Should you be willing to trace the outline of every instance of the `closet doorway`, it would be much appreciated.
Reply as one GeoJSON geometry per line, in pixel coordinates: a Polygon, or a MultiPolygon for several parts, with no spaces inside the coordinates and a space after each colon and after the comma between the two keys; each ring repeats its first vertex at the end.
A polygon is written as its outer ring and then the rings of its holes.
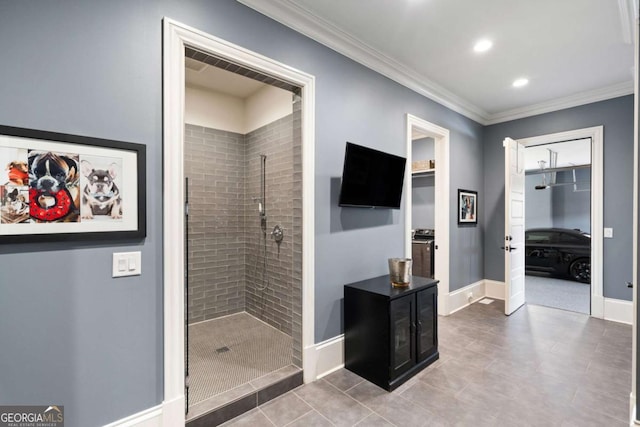
{"type": "MultiPolygon", "coordinates": [[[[413,219],[413,203],[414,175],[411,171],[411,166],[414,161],[434,160],[433,167],[427,167],[427,172],[416,173],[416,179],[428,178],[433,180],[433,220],[435,236],[433,244],[433,266],[434,278],[439,280],[438,289],[438,315],[446,315],[450,314],[449,301],[449,216],[450,209],[449,184],[449,130],[407,113],[406,126],[406,148],[407,166],[405,176],[405,252],[407,258],[412,258],[412,249],[414,224],[421,224],[413,219]],[[421,141],[417,144],[423,144],[426,138],[433,141],[433,159],[414,159],[412,154],[414,150],[414,141],[421,141]]],[[[422,153],[431,153],[426,150],[422,153]]],[[[422,150],[418,149],[418,153],[422,150]]]]}

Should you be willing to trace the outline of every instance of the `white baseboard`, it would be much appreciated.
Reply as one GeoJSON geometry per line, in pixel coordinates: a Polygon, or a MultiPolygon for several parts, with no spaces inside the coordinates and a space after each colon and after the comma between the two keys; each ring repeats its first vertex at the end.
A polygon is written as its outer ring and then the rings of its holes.
{"type": "MultiPolygon", "coordinates": [[[[168,425],[163,423],[163,405],[158,405],[127,417],[109,424],[103,427],[154,427],[168,425]]],[[[181,422],[183,424],[169,424],[172,425],[185,425],[184,413],[181,422]]]]}
{"type": "Polygon", "coordinates": [[[180,396],[170,401],[165,401],[160,405],[147,409],[109,424],[103,427],[142,427],[185,426],[185,403],[184,396],[180,396]]]}
{"type": "Polygon", "coordinates": [[[485,290],[486,292],[485,296],[494,299],[505,300],[505,283],[503,282],[485,279],[485,290]]]}
{"type": "Polygon", "coordinates": [[[624,300],[613,299],[604,297],[604,319],[606,320],[629,324],[633,324],[633,302],[624,300]]]}
{"type": "MultiPolygon", "coordinates": [[[[621,323],[632,324],[633,320],[633,303],[629,301],[591,296],[593,300],[591,316],[621,323]],[[603,312],[601,313],[598,307],[602,307],[603,312]]],[[[497,281],[484,279],[485,288],[485,296],[491,298],[504,300],[505,292],[505,283],[497,281]]]]}
{"type": "Polygon", "coordinates": [[[450,310],[449,314],[452,314],[485,297],[485,280],[481,280],[449,293],[448,304],[450,310]]]}
{"type": "Polygon", "coordinates": [[[335,337],[306,348],[304,356],[309,358],[310,362],[307,366],[311,366],[313,369],[305,369],[304,376],[304,382],[306,383],[314,381],[344,366],[344,335],[342,334],[335,337]]]}

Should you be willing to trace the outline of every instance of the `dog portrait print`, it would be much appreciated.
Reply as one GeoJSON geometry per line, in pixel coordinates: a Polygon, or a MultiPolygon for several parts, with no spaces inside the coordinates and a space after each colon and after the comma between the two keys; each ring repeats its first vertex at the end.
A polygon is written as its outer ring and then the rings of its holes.
{"type": "Polygon", "coordinates": [[[80,218],[80,199],[79,180],[80,176],[79,165],[79,155],[75,154],[35,150],[28,150],[29,205],[31,219],[37,222],[78,222],[80,218]]]}
{"type": "Polygon", "coordinates": [[[88,220],[121,220],[123,212],[122,200],[120,187],[122,162],[121,159],[93,156],[81,156],[80,164],[81,174],[81,178],[80,182],[82,195],[81,212],[81,217],[83,221],[88,220]]]}
{"type": "Polygon", "coordinates": [[[0,223],[5,224],[13,224],[26,223],[30,222],[28,192],[28,168],[27,155],[28,153],[26,149],[10,147],[0,147],[0,165],[3,177],[0,181],[0,223]]]}

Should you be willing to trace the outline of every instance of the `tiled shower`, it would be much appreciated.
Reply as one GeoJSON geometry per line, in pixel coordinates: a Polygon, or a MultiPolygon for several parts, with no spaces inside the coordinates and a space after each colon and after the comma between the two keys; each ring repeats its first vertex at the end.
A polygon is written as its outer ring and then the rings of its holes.
{"type": "MultiPolygon", "coordinates": [[[[286,354],[290,365],[301,368],[302,300],[302,178],[300,102],[294,102],[293,113],[244,135],[190,124],[185,124],[185,175],[188,179],[189,214],[188,221],[188,322],[196,337],[202,335],[201,330],[217,323],[227,329],[244,324],[239,316],[249,315],[270,326],[273,332],[283,334],[269,341],[289,347],[274,350],[280,359],[286,354]],[[266,155],[266,193],[264,203],[267,217],[266,238],[266,269],[263,275],[264,238],[261,230],[258,206],[261,189],[260,155],[266,155]],[[284,239],[278,245],[269,233],[277,223],[284,231],[284,239]],[[268,288],[260,290],[267,282],[268,288]]],[[[237,351],[239,359],[229,363],[234,367],[253,355],[241,354],[243,347],[240,341],[247,339],[246,330],[236,336],[226,330],[216,337],[198,345],[211,347],[191,350],[194,364],[206,366],[207,360],[233,356],[237,351]],[[226,343],[219,340],[220,336],[225,336],[226,343]]],[[[210,385],[208,393],[214,395],[238,386],[240,374],[225,387],[225,381],[211,376],[207,381],[210,385]]],[[[275,366],[271,350],[261,349],[259,353],[270,359],[256,362],[262,366],[275,366]]],[[[192,381],[199,381],[191,373],[192,381]]],[[[201,392],[196,400],[203,399],[201,392]]]]}

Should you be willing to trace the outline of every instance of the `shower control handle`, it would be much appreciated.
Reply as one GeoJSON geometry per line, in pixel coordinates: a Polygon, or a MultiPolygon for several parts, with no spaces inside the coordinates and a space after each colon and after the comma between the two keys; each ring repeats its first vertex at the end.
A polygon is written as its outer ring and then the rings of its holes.
{"type": "Polygon", "coordinates": [[[282,241],[284,237],[284,229],[279,225],[275,225],[273,229],[270,234],[273,239],[274,239],[276,243],[280,244],[282,241]]]}

